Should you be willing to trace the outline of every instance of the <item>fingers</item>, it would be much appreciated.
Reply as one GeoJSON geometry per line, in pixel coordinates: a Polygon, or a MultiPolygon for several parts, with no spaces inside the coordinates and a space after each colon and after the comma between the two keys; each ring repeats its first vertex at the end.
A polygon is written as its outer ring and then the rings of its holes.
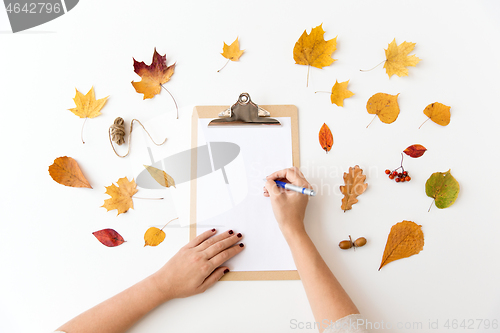
{"type": "MultiPolygon", "coordinates": [[[[294,167],[290,168],[277,171],[268,176],[267,177],[268,180],[272,180],[273,181],[280,178],[283,178],[287,180],[291,183],[295,185],[306,187],[310,187],[310,185],[307,181],[302,173],[298,168],[294,167]]],[[[269,187],[268,190],[269,192],[269,187]]]]}
{"type": "Polygon", "coordinates": [[[214,270],[204,281],[200,286],[201,292],[205,291],[219,280],[227,273],[229,272],[229,269],[225,266],[221,266],[214,270]]]}
{"type": "Polygon", "coordinates": [[[186,247],[191,248],[195,247],[202,243],[203,242],[208,239],[215,234],[216,230],[217,229],[212,229],[204,232],[196,237],[187,244],[186,247]]]}
{"type": "Polygon", "coordinates": [[[219,253],[209,260],[214,266],[215,267],[217,267],[221,265],[228,260],[244,250],[244,246],[243,242],[233,246],[219,253]]]}
{"type": "Polygon", "coordinates": [[[205,240],[200,244],[197,246],[197,250],[203,251],[212,246],[218,242],[231,236],[236,234],[231,230],[227,230],[227,231],[221,233],[205,240]]]}
{"type": "MultiPolygon", "coordinates": [[[[209,260],[210,259],[237,243],[237,242],[241,240],[242,236],[241,232],[237,234],[236,233],[232,233],[227,237],[214,243],[214,244],[208,247],[204,252],[207,256],[209,260]]],[[[225,233],[228,234],[230,233],[225,233]]],[[[214,239],[216,238],[215,236],[214,239]]]]}
{"type": "Polygon", "coordinates": [[[274,196],[273,197],[282,193],[283,192],[282,189],[277,186],[274,180],[270,180],[268,179],[265,184],[264,189],[264,195],[268,197],[270,196],[274,196]],[[266,194],[267,192],[267,196],[266,194]]]}

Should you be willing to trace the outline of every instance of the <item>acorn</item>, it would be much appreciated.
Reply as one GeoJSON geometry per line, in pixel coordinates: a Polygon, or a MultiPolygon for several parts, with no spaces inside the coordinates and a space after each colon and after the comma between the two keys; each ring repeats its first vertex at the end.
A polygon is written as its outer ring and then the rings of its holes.
{"type": "Polygon", "coordinates": [[[362,237],[361,237],[357,239],[353,242],[351,237],[349,234],[349,240],[346,240],[342,241],[339,243],[339,247],[344,250],[346,250],[352,248],[360,247],[364,246],[367,242],[366,238],[362,237]]]}

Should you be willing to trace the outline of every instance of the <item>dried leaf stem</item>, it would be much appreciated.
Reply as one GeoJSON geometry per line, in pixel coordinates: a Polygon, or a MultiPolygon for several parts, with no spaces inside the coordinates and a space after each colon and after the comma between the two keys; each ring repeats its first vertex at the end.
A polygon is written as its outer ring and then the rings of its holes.
{"type": "Polygon", "coordinates": [[[228,63],[229,63],[230,59],[229,58],[222,68],[221,68],[216,72],[220,72],[223,68],[225,68],[228,63]]]}
{"type": "Polygon", "coordinates": [[[177,219],[179,219],[177,218],[179,217],[175,218],[166,223],[160,230],[162,230],[171,222],[177,219]]]}
{"type": "Polygon", "coordinates": [[[178,106],[176,102],[174,97],[173,96],[163,85],[164,84],[160,84],[160,86],[168,92],[172,98],[176,107],[176,119],[178,119],[178,106]]]}
{"type": "Polygon", "coordinates": [[[383,60],[383,61],[379,63],[379,64],[372,68],[367,70],[361,70],[359,71],[366,72],[370,71],[376,68],[388,60],[383,60]]]}
{"type": "Polygon", "coordinates": [[[420,129],[423,125],[424,124],[429,120],[432,118],[429,118],[423,122],[419,127],[418,129],[420,129]]]}
{"type": "Polygon", "coordinates": [[[428,211],[429,213],[431,209],[433,204],[434,204],[435,201],[435,197],[431,203],[430,207],[429,207],[428,211]]]}
{"type": "Polygon", "coordinates": [[[84,126],[88,117],[85,117],[84,123],[82,124],[81,135],[81,139],[83,144],[85,144],[84,140],[83,139],[83,132],[84,126]]]}
{"type": "Polygon", "coordinates": [[[368,128],[374,120],[376,118],[377,114],[376,113],[373,119],[372,119],[370,123],[365,127],[368,128]]]}
{"type": "Polygon", "coordinates": [[[134,199],[138,199],[151,200],[162,200],[165,198],[149,198],[139,197],[133,196],[134,199]]]}

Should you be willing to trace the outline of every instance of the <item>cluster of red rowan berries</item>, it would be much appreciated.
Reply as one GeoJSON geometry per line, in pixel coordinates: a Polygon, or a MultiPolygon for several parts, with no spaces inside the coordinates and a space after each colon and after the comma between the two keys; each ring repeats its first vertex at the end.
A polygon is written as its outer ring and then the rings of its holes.
{"type": "Polygon", "coordinates": [[[396,171],[397,169],[391,172],[388,168],[385,172],[388,176],[390,179],[394,179],[397,182],[407,182],[411,180],[411,178],[408,173],[409,172],[403,170],[403,172],[399,172],[399,173],[396,171]]]}

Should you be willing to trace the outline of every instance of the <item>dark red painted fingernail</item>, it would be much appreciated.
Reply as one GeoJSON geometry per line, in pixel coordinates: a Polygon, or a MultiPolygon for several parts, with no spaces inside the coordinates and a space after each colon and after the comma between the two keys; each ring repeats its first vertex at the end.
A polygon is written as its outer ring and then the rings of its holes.
{"type": "Polygon", "coordinates": [[[224,271],[224,274],[227,274],[229,271],[230,270],[226,268],[224,271]]]}
{"type": "Polygon", "coordinates": [[[241,238],[242,236],[241,232],[240,234],[239,232],[237,235],[238,238],[241,238]]]}
{"type": "Polygon", "coordinates": [[[217,230],[214,228],[210,231],[215,232],[217,230]]]}
{"type": "Polygon", "coordinates": [[[234,233],[233,230],[229,230],[228,234],[229,233],[231,235],[234,233]]]}
{"type": "Polygon", "coordinates": [[[239,244],[240,247],[244,247],[244,244],[242,243],[239,244]]]}

